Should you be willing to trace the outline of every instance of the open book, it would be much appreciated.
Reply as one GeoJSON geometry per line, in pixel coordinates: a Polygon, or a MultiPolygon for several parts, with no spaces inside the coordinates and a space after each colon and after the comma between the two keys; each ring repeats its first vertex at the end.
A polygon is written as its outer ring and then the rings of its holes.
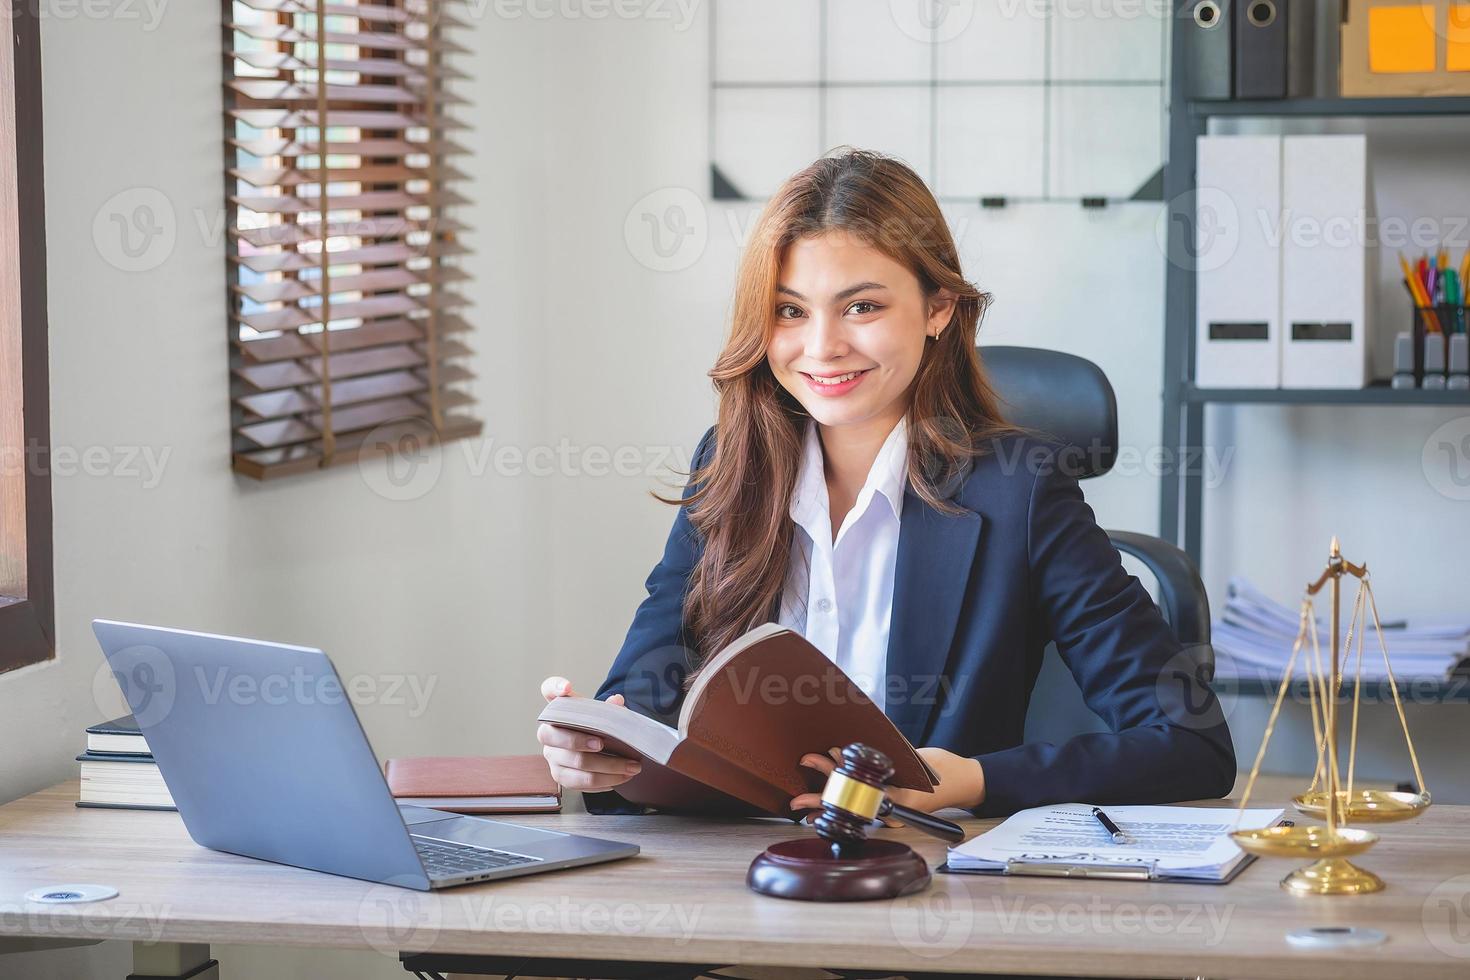
{"type": "Polygon", "coordinates": [[[755,628],[706,661],[687,691],[676,729],[630,709],[586,698],[558,698],[548,703],[538,720],[602,736],[607,752],[643,761],[641,772],[616,790],[631,803],[672,811],[751,815],[762,813],[790,817],[789,802],[795,795],[819,789],[825,778],[799,763],[802,756],[861,741],[886,754],[895,765],[892,787],[931,791],[938,780],[891,721],[837,665],[799,634],[774,623],[755,628]]]}
{"type": "MultiPolygon", "coordinates": [[[[946,870],[957,872],[1054,875],[1215,882],[1226,882],[1250,859],[1227,834],[1235,827],[1236,810],[1232,807],[1138,806],[1106,806],[1104,811],[1132,840],[1126,844],[1115,843],[1092,813],[1092,804],[1060,804],[1019,811],[996,827],[949,850],[946,870]]],[[[1274,825],[1284,815],[1281,809],[1245,809],[1239,824],[1240,829],[1258,829],[1274,825]]]]}

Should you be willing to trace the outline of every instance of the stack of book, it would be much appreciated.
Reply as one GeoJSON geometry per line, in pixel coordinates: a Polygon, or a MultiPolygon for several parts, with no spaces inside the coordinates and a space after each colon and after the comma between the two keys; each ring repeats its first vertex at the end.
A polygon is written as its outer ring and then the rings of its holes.
{"type": "Polygon", "coordinates": [[[81,776],[79,807],[161,810],[177,810],[158,767],[134,718],[128,715],[87,728],[86,751],[77,757],[81,776]]]}

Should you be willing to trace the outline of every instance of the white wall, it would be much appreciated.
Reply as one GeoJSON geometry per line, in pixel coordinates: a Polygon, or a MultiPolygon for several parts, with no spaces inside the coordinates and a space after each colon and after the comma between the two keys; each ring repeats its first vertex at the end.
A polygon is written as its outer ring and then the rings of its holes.
{"type": "MultiPolygon", "coordinates": [[[[673,187],[706,195],[707,9],[683,32],[671,20],[497,17],[491,4],[468,32],[466,134],[471,209],[478,387],[486,440],[445,451],[441,479],[423,499],[395,503],[376,496],[353,467],[263,486],[230,475],[226,453],[224,261],[219,243],[201,235],[195,213],[217,228],[221,182],[217,5],[171,3],[154,31],[121,19],[52,18],[43,23],[53,431],[57,446],[139,446],[170,454],[157,487],[123,476],[55,477],[58,660],[0,677],[0,741],[28,747],[0,758],[0,800],[72,777],[83,728],[106,713],[92,693],[100,659],[87,624],[94,615],[153,621],[324,646],[345,674],[411,674],[434,689],[425,714],[411,718],[413,705],[366,704],[359,710],[380,755],[529,749],[537,679],[555,670],[592,689],[615,651],[672,515],[645,492],[660,485],[652,475],[504,475],[480,466],[486,447],[566,447],[574,469],[588,466],[587,449],[635,446],[647,467],[686,457],[713,414],[706,372],[720,343],[740,237],[754,219],[754,206],[702,205],[708,245],[685,271],[652,272],[624,238],[625,219],[643,197],[673,187]],[[164,263],[149,272],[120,272],[93,240],[93,218],[113,194],[142,186],[162,191],[176,215],[177,241],[164,263]]],[[[1347,425],[1319,410],[1235,409],[1216,431],[1240,441],[1239,466],[1209,499],[1207,579],[1213,588],[1238,570],[1271,587],[1293,589],[1317,561],[1316,539],[1336,529],[1382,570],[1381,600],[1390,613],[1455,612],[1457,561],[1424,548],[1465,512],[1423,499],[1412,465],[1434,413],[1394,413],[1347,425]],[[1379,501],[1407,499],[1434,514],[1436,537],[1390,525],[1379,501]],[[1334,490],[1345,471],[1368,479],[1365,493],[1334,490]],[[1306,498],[1323,501],[1328,516],[1297,519],[1306,498]]],[[[1155,240],[1156,205],[1131,205],[1099,213],[1051,204],[996,212],[952,211],[970,277],[997,296],[984,339],[1069,349],[1098,361],[1118,388],[1124,442],[1142,451],[1158,440],[1163,266],[1155,240]],[[1068,257],[1073,273],[1057,284],[1057,256],[1068,257]]],[[[396,964],[380,956],[225,949],[232,977],[402,976],[396,964]]],[[[1106,525],[1155,531],[1158,481],[1149,473],[1111,474],[1086,487],[1106,525]]],[[[28,960],[66,976],[121,975],[122,948],[45,956],[28,960]],[[83,964],[112,956],[107,975],[83,964]]],[[[1447,752],[1464,734],[1442,734],[1447,752]]]]}
{"type": "MultiPolygon", "coordinates": [[[[26,749],[0,754],[0,799],[11,799],[73,776],[84,729],[118,706],[95,700],[92,686],[101,661],[88,622],[97,615],[320,645],[331,652],[342,674],[376,677],[386,685],[404,673],[432,692],[425,715],[414,717],[415,703],[367,704],[358,709],[379,755],[529,750],[536,688],[545,667],[549,572],[556,557],[543,546],[551,515],[536,481],[475,474],[462,452],[446,452],[438,485],[416,502],[394,502],[375,495],[354,466],[266,485],[235,477],[228,467],[224,251],[198,227],[219,228],[221,185],[219,5],[170,3],[153,31],[133,20],[47,17],[42,24],[53,444],[58,447],[142,447],[168,457],[156,487],[125,476],[54,475],[58,655],[56,661],[0,676],[0,742],[26,749]],[[172,207],[177,238],[170,254],[151,272],[122,272],[108,261],[116,246],[93,243],[93,217],[114,194],[154,187],[172,207]]],[[[471,244],[479,277],[466,288],[476,302],[478,392],[487,438],[527,447],[546,442],[542,257],[548,240],[539,87],[524,83],[544,71],[542,25],[510,22],[467,33],[475,128],[457,137],[469,147],[471,244]]],[[[403,976],[396,963],[378,954],[325,956],[228,950],[232,976],[403,976]]],[[[36,955],[28,963],[64,976],[124,976],[127,949],[36,955]],[[112,955],[107,973],[88,973],[81,963],[112,955]]]]}

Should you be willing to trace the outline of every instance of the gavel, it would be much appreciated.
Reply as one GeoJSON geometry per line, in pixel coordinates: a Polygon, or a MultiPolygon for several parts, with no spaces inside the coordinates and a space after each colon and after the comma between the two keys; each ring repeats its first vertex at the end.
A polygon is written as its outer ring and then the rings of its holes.
{"type": "Polygon", "coordinates": [[[858,742],[843,748],[841,763],[828,778],[814,826],[819,839],[808,837],[773,844],[754,859],[747,873],[747,885],[756,892],[780,898],[822,901],[847,901],[892,898],[924,889],[932,878],[923,858],[902,842],[884,839],[867,840],[868,828],[880,817],[891,816],[954,845],[964,840],[964,831],[955,823],[891,802],[884,789],[894,770],[890,759],[883,753],[858,742]]]}
{"type": "Polygon", "coordinates": [[[860,852],[868,829],[876,819],[890,816],[927,834],[953,844],[963,843],[965,836],[963,829],[950,821],[891,802],[884,788],[894,772],[892,763],[885,754],[862,743],[853,743],[842,749],[842,763],[829,777],[821,798],[821,812],[813,823],[819,836],[830,842],[834,857],[852,856],[860,852]]]}

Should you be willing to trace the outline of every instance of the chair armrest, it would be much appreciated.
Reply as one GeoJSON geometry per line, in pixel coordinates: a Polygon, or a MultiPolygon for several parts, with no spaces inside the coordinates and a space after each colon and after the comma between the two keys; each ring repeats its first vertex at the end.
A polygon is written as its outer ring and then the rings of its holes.
{"type": "Polygon", "coordinates": [[[1183,550],[1157,537],[1127,531],[1107,530],[1107,534],[1117,549],[1140,560],[1158,580],[1161,608],[1183,646],[1201,645],[1205,648],[1200,654],[1207,656],[1208,664],[1213,669],[1213,650],[1209,646],[1211,638],[1209,601],[1201,579],[1193,562],[1183,550]]]}

